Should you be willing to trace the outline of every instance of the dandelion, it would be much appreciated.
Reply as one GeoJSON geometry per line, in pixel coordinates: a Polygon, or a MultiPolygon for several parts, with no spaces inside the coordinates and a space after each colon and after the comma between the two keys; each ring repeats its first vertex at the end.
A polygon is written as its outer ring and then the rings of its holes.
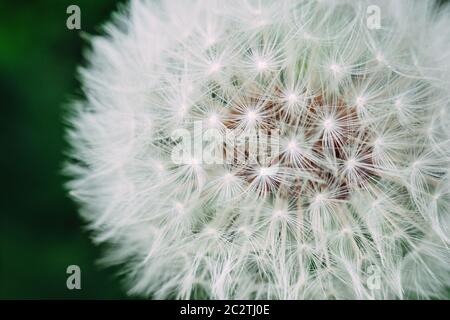
{"type": "Polygon", "coordinates": [[[376,1],[382,16],[381,29],[371,30],[366,25],[366,8],[375,1],[299,0],[277,1],[154,1],[134,0],[105,26],[105,36],[92,37],[86,66],[80,69],[85,97],[73,105],[68,136],[72,149],[67,171],[71,178],[67,185],[92,233],[95,242],[109,245],[104,263],[123,266],[129,293],[156,298],[282,299],[374,299],[443,298],[450,284],[450,85],[450,7],[424,1],[376,1]],[[204,149],[215,151],[214,161],[224,155],[226,162],[204,161],[204,149]],[[196,128],[197,123],[217,133],[206,140],[196,128]],[[187,149],[195,151],[174,163],[173,153],[187,149]],[[174,135],[175,129],[189,136],[192,141],[174,135]],[[369,278],[375,274],[380,283],[375,288],[369,278]]]}

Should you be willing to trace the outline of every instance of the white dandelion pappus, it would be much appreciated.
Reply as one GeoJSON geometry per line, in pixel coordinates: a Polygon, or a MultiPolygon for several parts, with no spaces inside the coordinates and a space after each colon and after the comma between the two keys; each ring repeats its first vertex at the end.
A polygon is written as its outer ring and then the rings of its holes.
{"type": "Polygon", "coordinates": [[[154,1],[135,0],[104,27],[106,35],[93,37],[87,65],[80,71],[85,97],[74,104],[68,136],[72,149],[67,171],[71,178],[68,184],[71,196],[81,204],[81,212],[97,242],[110,245],[103,262],[123,265],[130,293],[157,298],[275,299],[372,299],[443,298],[450,285],[450,112],[450,7],[429,1],[339,1],[335,0],[239,1],[154,1]],[[376,3],[382,15],[381,29],[373,30],[366,27],[366,8],[376,3]],[[205,148],[227,158],[222,164],[202,159],[205,148]],[[173,153],[187,149],[204,150],[182,158],[181,162],[173,162],[173,153]],[[195,127],[200,122],[204,130],[217,130],[207,140],[195,127]],[[234,145],[229,133],[250,135],[234,145]],[[375,288],[369,283],[374,271],[380,282],[375,288]],[[260,150],[270,150],[262,160],[260,150]],[[183,134],[193,140],[183,140],[183,134]]]}

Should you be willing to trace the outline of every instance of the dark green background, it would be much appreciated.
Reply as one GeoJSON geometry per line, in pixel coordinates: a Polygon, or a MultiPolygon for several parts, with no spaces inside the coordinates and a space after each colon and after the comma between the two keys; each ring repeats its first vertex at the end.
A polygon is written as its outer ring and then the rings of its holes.
{"type": "Polygon", "coordinates": [[[67,146],[64,141],[64,105],[75,97],[80,96],[79,84],[76,75],[76,66],[83,62],[82,53],[87,44],[81,37],[81,33],[98,34],[102,23],[108,20],[118,1],[67,0],[27,1],[2,1],[0,3],[0,84],[1,104],[0,123],[2,144],[1,161],[0,243],[0,298],[122,298],[126,296],[114,269],[101,269],[96,263],[102,250],[91,243],[87,233],[82,230],[83,222],[78,218],[76,205],[67,197],[62,185],[64,181],[61,170],[64,159],[63,153],[67,146]],[[66,285],[66,267],[72,263],[81,267],[81,290],[67,290],[66,285]],[[81,10],[81,31],[66,29],[67,14],[65,9],[71,4],[77,4],[81,10]]]}

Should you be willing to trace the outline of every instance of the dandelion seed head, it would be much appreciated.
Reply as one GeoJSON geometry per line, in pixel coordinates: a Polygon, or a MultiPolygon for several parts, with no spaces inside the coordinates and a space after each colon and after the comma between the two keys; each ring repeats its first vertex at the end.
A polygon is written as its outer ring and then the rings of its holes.
{"type": "Polygon", "coordinates": [[[72,150],[66,169],[71,178],[67,185],[71,196],[81,205],[80,211],[97,243],[111,244],[105,262],[123,265],[130,293],[157,298],[284,299],[391,299],[444,297],[450,282],[449,232],[450,228],[450,117],[450,59],[450,6],[423,1],[375,1],[383,15],[381,30],[365,29],[366,9],[373,1],[323,1],[307,0],[263,1],[169,0],[162,2],[135,0],[103,29],[106,35],[91,38],[92,49],[80,74],[85,96],[74,104],[67,134],[72,150]],[[372,290],[367,282],[368,266],[379,272],[380,290],[372,290]],[[223,162],[206,161],[208,151],[223,162]],[[180,151],[181,162],[174,161],[174,153],[180,151]],[[200,120],[202,131],[195,127],[200,120]]]}

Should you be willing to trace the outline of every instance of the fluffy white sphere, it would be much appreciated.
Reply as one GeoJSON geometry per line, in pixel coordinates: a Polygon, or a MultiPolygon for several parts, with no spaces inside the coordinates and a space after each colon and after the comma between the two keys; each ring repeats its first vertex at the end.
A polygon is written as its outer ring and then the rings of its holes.
{"type": "Polygon", "coordinates": [[[105,262],[123,265],[130,293],[159,298],[319,299],[326,298],[348,299],[429,298],[445,296],[450,283],[450,115],[450,6],[439,7],[431,1],[331,1],[323,0],[257,1],[177,1],[133,1],[105,27],[105,35],[92,38],[92,51],[87,55],[88,65],[80,70],[85,98],[74,105],[68,137],[73,149],[67,169],[72,178],[68,185],[72,196],[79,202],[96,242],[109,244],[105,262]],[[375,4],[381,16],[380,28],[371,28],[368,22],[375,4]],[[206,129],[213,129],[214,137],[205,138],[206,129]],[[229,134],[249,137],[238,141],[229,134]],[[214,155],[206,161],[205,150],[214,155]]]}

